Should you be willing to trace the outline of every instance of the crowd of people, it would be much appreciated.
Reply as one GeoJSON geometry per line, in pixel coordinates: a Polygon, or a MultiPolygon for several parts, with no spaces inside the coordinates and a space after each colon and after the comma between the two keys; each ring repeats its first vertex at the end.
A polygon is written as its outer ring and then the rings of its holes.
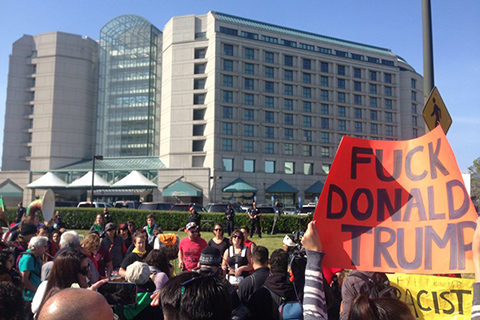
{"type": "MultiPolygon", "coordinates": [[[[388,287],[388,280],[383,273],[352,271],[346,278],[344,270],[322,267],[321,262],[325,254],[314,222],[310,223],[300,242],[295,236],[285,236],[282,247],[270,253],[267,248],[250,240],[250,228],[246,226],[234,227],[234,215],[230,205],[225,213],[225,224],[215,223],[208,243],[199,232],[199,216],[193,214],[185,226],[186,237],[180,240],[177,234],[167,234],[157,225],[153,214],[148,215],[145,226],[137,229],[133,220],[115,226],[107,210],[97,215],[88,234],[82,239],[76,231],[68,231],[58,211],[50,222],[40,223],[37,214],[27,214],[19,206],[19,220],[4,234],[0,234],[0,319],[130,319],[236,319],[333,319],[352,320],[415,319],[409,307],[398,299],[393,290],[373,291],[372,283],[388,287]],[[126,281],[136,287],[136,303],[111,305],[100,292],[107,282],[126,281]],[[177,274],[173,264],[176,259],[178,264],[177,274]]],[[[477,227],[472,245],[476,279],[472,312],[472,319],[480,319],[480,227],[477,227]]],[[[251,226],[258,229],[257,223],[253,222],[251,226]]]]}

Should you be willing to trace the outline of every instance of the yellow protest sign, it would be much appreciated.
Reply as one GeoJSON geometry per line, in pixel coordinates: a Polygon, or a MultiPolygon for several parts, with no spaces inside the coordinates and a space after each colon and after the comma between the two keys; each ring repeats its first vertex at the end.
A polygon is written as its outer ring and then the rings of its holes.
{"type": "Polygon", "coordinates": [[[417,319],[471,319],[471,314],[474,279],[469,279],[407,274],[397,273],[395,274],[387,274],[391,284],[399,289],[401,293],[401,301],[405,302],[410,308],[417,319]]]}

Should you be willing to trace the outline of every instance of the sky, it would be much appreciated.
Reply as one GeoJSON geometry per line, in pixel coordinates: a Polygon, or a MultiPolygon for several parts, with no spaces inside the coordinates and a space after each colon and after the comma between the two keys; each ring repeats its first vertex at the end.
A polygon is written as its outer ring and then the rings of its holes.
{"type": "MultiPolygon", "coordinates": [[[[386,48],[405,59],[419,74],[423,75],[423,60],[421,0],[370,0],[366,1],[350,0],[301,0],[297,1],[269,0],[215,1],[211,0],[195,1],[178,0],[174,1],[144,0],[129,1],[123,0],[84,0],[80,1],[50,0],[35,1],[27,0],[0,0],[0,140],[3,144],[3,135],[9,56],[13,43],[25,34],[30,35],[58,31],[82,35],[98,40],[100,29],[113,18],[126,14],[136,14],[145,18],[161,30],[173,16],[206,14],[210,11],[217,11],[259,21],[338,38],[386,48]]],[[[480,0],[465,0],[458,2],[447,0],[432,0],[432,19],[435,83],[453,120],[447,136],[455,154],[460,170],[465,173],[476,158],[480,158],[480,0]]]]}

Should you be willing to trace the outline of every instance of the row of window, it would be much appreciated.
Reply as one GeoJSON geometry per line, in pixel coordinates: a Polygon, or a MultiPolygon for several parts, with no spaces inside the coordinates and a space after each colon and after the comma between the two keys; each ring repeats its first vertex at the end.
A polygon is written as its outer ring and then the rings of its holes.
{"type": "MultiPolygon", "coordinates": [[[[251,173],[257,172],[256,164],[256,160],[250,159],[244,159],[243,162],[243,171],[251,173]]],[[[271,160],[265,160],[263,168],[265,173],[277,173],[277,161],[271,160]]],[[[228,158],[223,158],[223,171],[229,172],[233,172],[235,169],[235,164],[234,159],[228,158]]],[[[285,161],[283,169],[285,174],[296,174],[296,163],[293,161],[285,161]]],[[[314,175],[314,163],[308,162],[303,162],[303,175],[314,175]]],[[[322,164],[322,170],[326,173],[328,173],[330,169],[330,164],[322,164]]]]}

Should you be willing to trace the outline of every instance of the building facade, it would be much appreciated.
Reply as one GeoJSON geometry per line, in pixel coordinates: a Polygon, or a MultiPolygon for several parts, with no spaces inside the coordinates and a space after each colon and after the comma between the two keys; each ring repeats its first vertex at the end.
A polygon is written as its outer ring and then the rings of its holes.
{"type": "MultiPolygon", "coordinates": [[[[74,153],[84,159],[91,159],[93,151],[106,157],[150,156],[159,158],[164,167],[159,168],[157,200],[207,203],[224,201],[269,203],[278,200],[288,206],[315,201],[328,174],[339,142],[344,135],[367,139],[405,140],[424,135],[425,128],[421,112],[423,104],[423,79],[406,61],[388,49],[319,35],[216,12],[204,14],[173,17],[161,32],[142,17],[129,15],[116,18],[102,27],[98,54],[97,44],[89,39],[82,39],[91,44],[92,61],[82,66],[94,71],[98,59],[98,86],[96,75],[85,77],[89,89],[81,97],[87,102],[96,101],[76,121],[78,125],[88,124],[83,133],[92,142],[74,153]],[[92,114],[97,114],[96,126],[92,114]],[[96,130],[96,144],[92,137],[96,130]]],[[[21,85],[13,78],[8,82],[7,115],[17,112],[19,135],[5,134],[3,170],[27,170],[31,172],[61,168],[68,172],[68,159],[59,159],[47,153],[41,158],[50,165],[29,165],[37,149],[27,150],[38,141],[34,134],[29,142],[31,117],[48,115],[37,111],[37,92],[32,102],[32,65],[39,65],[40,49],[30,62],[24,58],[34,50],[33,44],[26,45],[22,58],[29,63],[11,64],[9,73],[23,76],[21,85]],[[12,101],[15,91],[27,92],[22,100],[12,101]],[[5,152],[5,148],[18,147],[16,153],[5,152]]],[[[20,43],[32,43],[32,39],[51,36],[47,34],[34,37],[26,36],[15,43],[11,61],[17,55],[16,48],[20,43]]],[[[44,91],[63,95],[64,89],[56,82],[44,91]]],[[[43,140],[38,150],[49,149],[54,141],[43,140]]],[[[45,121],[45,131],[53,131],[54,125],[45,121]]],[[[78,53],[87,50],[71,49],[78,53]]]]}

